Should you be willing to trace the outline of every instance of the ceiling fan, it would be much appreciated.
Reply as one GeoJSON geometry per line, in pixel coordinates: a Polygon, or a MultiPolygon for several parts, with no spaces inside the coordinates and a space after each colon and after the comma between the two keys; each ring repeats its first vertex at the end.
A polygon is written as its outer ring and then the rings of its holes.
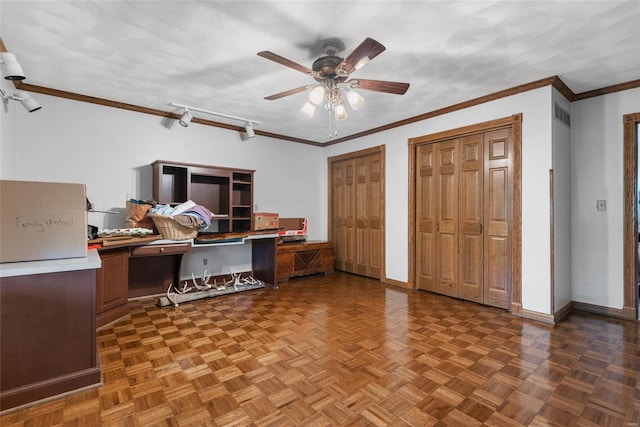
{"type": "Polygon", "coordinates": [[[364,102],[363,98],[351,89],[358,89],[402,95],[409,89],[409,83],[363,79],[352,79],[348,80],[350,75],[381,53],[387,48],[372,38],[366,38],[352,53],[344,59],[336,55],[339,49],[339,42],[334,39],[326,41],[322,44],[325,55],[315,60],[310,68],[302,65],[269,51],[257,52],[262,57],[306,74],[314,78],[319,83],[312,85],[306,85],[265,97],[268,100],[275,100],[311,89],[309,95],[309,101],[302,107],[302,111],[312,118],[316,106],[323,104],[336,120],[344,120],[347,116],[343,101],[345,97],[353,109],[357,109],[364,102]]]}

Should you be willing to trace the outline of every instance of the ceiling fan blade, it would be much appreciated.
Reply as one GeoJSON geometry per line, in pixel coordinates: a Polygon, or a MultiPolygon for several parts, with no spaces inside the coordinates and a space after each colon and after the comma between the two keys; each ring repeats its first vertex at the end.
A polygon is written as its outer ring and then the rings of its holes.
{"type": "Polygon", "coordinates": [[[339,64],[336,68],[347,75],[352,73],[366,63],[360,61],[370,61],[386,49],[382,44],[371,38],[366,38],[354,51],[339,64]]]}
{"type": "Polygon", "coordinates": [[[401,95],[405,94],[411,84],[407,83],[396,82],[376,80],[358,79],[354,79],[347,82],[352,88],[357,89],[361,89],[394,94],[401,95]]]}
{"type": "Polygon", "coordinates": [[[280,64],[291,68],[306,74],[313,74],[313,71],[309,68],[288,59],[269,51],[261,51],[256,54],[262,57],[268,59],[280,64]]]}
{"type": "Polygon", "coordinates": [[[264,98],[264,99],[269,100],[274,100],[278,99],[304,91],[309,87],[307,86],[303,86],[293,89],[292,89],[272,95],[264,98]]]}

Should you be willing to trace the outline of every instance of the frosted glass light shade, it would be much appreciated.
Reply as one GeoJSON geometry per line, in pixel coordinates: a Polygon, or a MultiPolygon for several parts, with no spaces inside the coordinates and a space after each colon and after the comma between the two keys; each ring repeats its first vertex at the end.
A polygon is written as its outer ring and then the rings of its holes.
{"type": "Polygon", "coordinates": [[[312,118],[314,114],[315,110],[315,106],[313,103],[309,102],[307,102],[301,109],[301,110],[304,114],[310,118],[312,118]]]}
{"type": "Polygon", "coordinates": [[[344,105],[342,104],[338,104],[335,108],[335,119],[338,120],[343,120],[347,118],[348,117],[346,109],[344,105]]]}
{"type": "Polygon", "coordinates": [[[310,102],[315,105],[320,105],[324,100],[325,94],[325,90],[323,86],[322,85],[318,85],[311,90],[308,97],[309,101],[310,102]]]}
{"type": "Polygon", "coordinates": [[[347,92],[347,99],[351,107],[355,110],[356,110],[362,106],[364,102],[364,98],[354,91],[352,90],[347,92]]]}

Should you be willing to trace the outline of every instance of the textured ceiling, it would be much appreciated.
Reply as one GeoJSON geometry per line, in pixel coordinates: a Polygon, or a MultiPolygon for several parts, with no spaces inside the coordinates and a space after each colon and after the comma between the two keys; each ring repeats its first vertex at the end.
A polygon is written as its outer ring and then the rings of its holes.
{"type": "MultiPolygon", "coordinates": [[[[337,37],[346,47],[338,56],[346,56],[368,36],[385,45],[387,50],[351,76],[411,83],[408,92],[402,96],[360,90],[366,104],[337,125],[340,138],[522,84],[557,75],[575,94],[640,79],[640,1],[336,1],[24,1],[0,1],[0,35],[8,50],[16,54],[27,76],[25,83],[167,111],[179,112],[170,101],[263,122],[255,129],[323,143],[329,140],[328,113],[318,110],[311,120],[299,111],[307,99],[304,92],[271,102],[263,97],[315,82],[310,76],[255,55],[266,49],[308,67],[321,53],[321,40],[337,37]]],[[[233,124],[239,123],[196,113],[195,116],[233,124]]]]}

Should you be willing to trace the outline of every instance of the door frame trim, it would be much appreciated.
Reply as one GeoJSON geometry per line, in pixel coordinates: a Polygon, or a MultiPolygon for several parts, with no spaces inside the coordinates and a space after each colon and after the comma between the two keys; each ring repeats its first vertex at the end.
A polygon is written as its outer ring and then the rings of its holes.
{"type": "Polygon", "coordinates": [[[411,289],[416,289],[415,277],[416,271],[416,253],[415,249],[416,239],[416,199],[415,195],[416,187],[415,179],[416,175],[416,146],[464,136],[480,132],[484,132],[507,127],[512,127],[514,158],[513,164],[512,217],[511,262],[511,273],[512,283],[510,307],[510,311],[515,314],[522,314],[522,258],[521,251],[522,229],[522,206],[521,202],[522,172],[521,156],[522,148],[522,112],[507,117],[435,133],[408,139],[408,187],[409,191],[408,198],[409,204],[408,275],[408,284],[411,289]]]}
{"type": "Polygon", "coordinates": [[[638,139],[637,128],[640,121],[640,113],[623,115],[623,147],[624,217],[624,230],[623,234],[624,252],[623,291],[624,295],[623,306],[623,317],[630,320],[638,320],[637,288],[636,279],[638,272],[638,255],[637,251],[638,237],[638,217],[637,213],[638,197],[636,189],[638,185],[638,139]]]}
{"type": "Polygon", "coordinates": [[[376,154],[380,154],[381,160],[381,184],[382,182],[381,195],[382,195],[380,216],[381,220],[381,267],[379,281],[386,281],[386,199],[386,164],[385,145],[380,145],[369,148],[334,156],[327,158],[328,196],[327,210],[328,216],[328,241],[334,242],[333,229],[333,164],[340,161],[351,160],[376,154]]]}

